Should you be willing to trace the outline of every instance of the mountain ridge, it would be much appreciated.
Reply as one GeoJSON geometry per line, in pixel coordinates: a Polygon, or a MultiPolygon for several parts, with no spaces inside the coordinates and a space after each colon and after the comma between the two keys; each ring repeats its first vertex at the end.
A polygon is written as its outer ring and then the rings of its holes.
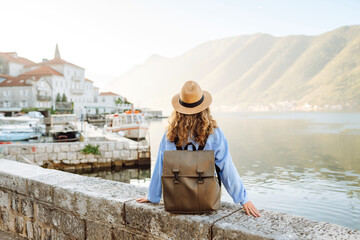
{"type": "Polygon", "coordinates": [[[360,25],[353,25],[338,28],[315,36],[301,35],[293,35],[278,37],[269,34],[257,33],[207,41],[192,48],[178,56],[170,58],[154,54],[147,59],[141,64],[133,66],[130,70],[115,80],[110,84],[113,90],[117,90],[137,104],[154,108],[160,108],[171,109],[171,97],[179,91],[185,81],[192,80],[199,82],[202,88],[209,91],[213,96],[213,108],[230,107],[234,109],[244,109],[257,104],[266,104],[286,101],[293,102],[298,106],[308,103],[313,105],[336,104],[360,104],[360,58],[355,56],[360,56],[360,25]]]}

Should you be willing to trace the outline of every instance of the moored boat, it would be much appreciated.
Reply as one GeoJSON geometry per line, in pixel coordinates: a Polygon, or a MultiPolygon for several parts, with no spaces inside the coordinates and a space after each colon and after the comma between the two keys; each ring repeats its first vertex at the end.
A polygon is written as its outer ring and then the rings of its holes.
{"type": "Polygon", "coordinates": [[[41,134],[40,130],[39,119],[35,119],[26,117],[1,117],[0,120],[0,141],[25,141],[31,139],[36,139],[40,138],[41,134]]]}
{"type": "Polygon", "coordinates": [[[126,111],[125,113],[119,114],[114,114],[106,115],[105,120],[105,124],[104,128],[108,131],[115,132],[122,132],[125,137],[138,140],[139,139],[143,139],[146,137],[149,127],[145,120],[144,116],[145,115],[137,111],[126,111]]]}

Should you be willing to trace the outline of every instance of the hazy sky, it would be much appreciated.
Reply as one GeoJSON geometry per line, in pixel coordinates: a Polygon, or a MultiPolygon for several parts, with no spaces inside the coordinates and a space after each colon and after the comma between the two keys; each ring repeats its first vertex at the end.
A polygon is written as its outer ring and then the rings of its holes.
{"type": "Polygon", "coordinates": [[[58,42],[62,58],[85,68],[89,73],[104,74],[119,76],[135,64],[141,63],[152,54],[157,54],[170,57],[178,55],[197,45],[206,41],[244,34],[263,33],[269,33],[276,36],[283,36],[293,34],[316,35],[346,25],[360,24],[360,1],[332,0],[292,0],[235,1],[193,0],[186,1],[162,0],[134,0],[130,1],[120,0],[85,1],[79,0],[41,1],[31,0],[0,0],[0,18],[1,22],[0,35],[0,51],[16,51],[20,55],[38,63],[43,58],[53,58],[55,44],[58,42]]]}

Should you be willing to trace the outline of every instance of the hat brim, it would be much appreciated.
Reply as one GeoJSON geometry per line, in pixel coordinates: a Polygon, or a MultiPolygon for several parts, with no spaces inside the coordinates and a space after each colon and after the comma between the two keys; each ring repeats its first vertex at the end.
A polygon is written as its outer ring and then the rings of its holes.
{"type": "Polygon", "coordinates": [[[182,106],[179,101],[180,97],[180,93],[177,94],[173,96],[172,101],[172,105],[174,109],[178,112],[185,114],[195,114],[200,112],[204,110],[208,107],[209,107],[212,101],[212,97],[208,91],[203,90],[204,98],[203,102],[199,105],[195,107],[191,108],[182,106]]]}

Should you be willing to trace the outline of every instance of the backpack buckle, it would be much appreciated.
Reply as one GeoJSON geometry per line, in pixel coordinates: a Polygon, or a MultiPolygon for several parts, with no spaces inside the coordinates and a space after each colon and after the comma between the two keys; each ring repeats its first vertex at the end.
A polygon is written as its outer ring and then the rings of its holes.
{"type": "Polygon", "coordinates": [[[200,184],[204,183],[204,181],[201,175],[203,172],[202,170],[202,172],[198,172],[197,171],[198,175],[197,183],[202,183],[200,184]]]}
{"type": "Polygon", "coordinates": [[[178,171],[174,171],[175,178],[173,179],[173,183],[180,183],[181,182],[179,178],[178,177],[178,171]]]}

